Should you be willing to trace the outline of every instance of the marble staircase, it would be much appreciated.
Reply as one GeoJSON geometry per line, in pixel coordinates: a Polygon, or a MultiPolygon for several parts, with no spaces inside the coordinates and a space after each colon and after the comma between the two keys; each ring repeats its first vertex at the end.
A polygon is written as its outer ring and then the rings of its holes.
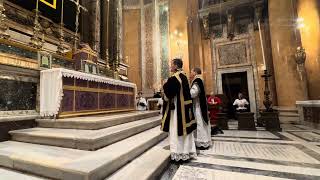
{"type": "Polygon", "coordinates": [[[137,177],[134,179],[152,179],[160,174],[169,161],[170,152],[162,147],[166,146],[165,139],[168,135],[160,131],[160,118],[157,112],[129,112],[129,113],[101,116],[96,116],[55,120],[38,120],[39,127],[22,130],[11,131],[12,140],[0,143],[0,166],[16,171],[25,172],[47,178],[71,180],[99,180],[107,178],[114,179],[127,179],[130,177],[137,177]]]}

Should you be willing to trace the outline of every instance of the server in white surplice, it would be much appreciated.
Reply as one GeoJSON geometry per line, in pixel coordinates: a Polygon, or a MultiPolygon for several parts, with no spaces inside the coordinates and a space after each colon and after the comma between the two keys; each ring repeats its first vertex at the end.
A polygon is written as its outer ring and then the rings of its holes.
{"type": "Polygon", "coordinates": [[[196,122],[194,118],[192,103],[190,92],[189,83],[186,75],[182,70],[182,66],[183,64],[181,59],[173,59],[171,65],[171,71],[173,74],[167,81],[163,86],[164,94],[164,100],[163,109],[164,107],[161,129],[166,132],[169,132],[171,159],[177,161],[186,161],[192,158],[196,157],[196,150],[194,138],[194,133],[193,133],[196,128],[196,122]]]}
{"type": "Polygon", "coordinates": [[[193,100],[193,110],[195,114],[195,118],[197,122],[197,129],[195,132],[195,141],[197,148],[203,149],[207,149],[208,148],[212,145],[211,136],[211,128],[209,119],[208,114],[208,108],[206,96],[203,79],[201,75],[201,69],[199,68],[194,68],[191,72],[192,85],[191,88],[190,93],[193,100]]]}

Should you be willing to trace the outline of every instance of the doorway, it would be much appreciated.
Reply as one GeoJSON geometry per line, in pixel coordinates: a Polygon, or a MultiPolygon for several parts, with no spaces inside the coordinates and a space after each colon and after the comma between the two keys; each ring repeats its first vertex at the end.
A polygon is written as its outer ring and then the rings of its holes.
{"type": "Polygon", "coordinates": [[[234,118],[235,112],[235,110],[233,106],[233,102],[238,98],[238,93],[242,93],[245,99],[249,100],[248,81],[247,76],[247,72],[236,72],[232,73],[226,73],[222,74],[222,86],[223,94],[226,96],[227,100],[228,104],[227,102],[228,112],[229,118],[234,118]]]}

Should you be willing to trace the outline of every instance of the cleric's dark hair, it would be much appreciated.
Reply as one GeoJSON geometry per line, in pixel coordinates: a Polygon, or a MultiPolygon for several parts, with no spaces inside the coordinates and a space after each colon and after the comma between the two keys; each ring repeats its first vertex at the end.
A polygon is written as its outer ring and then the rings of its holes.
{"type": "Polygon", "coordinates": [[[201,73],[202,75],[202,72],[200,68],[196,67],[192,70],[195,72],[200,75],[201,73]]]}
{"type": "Polygon", "coordinates": [[[179,68],[182,68],[183,67],[183,63],[182,59],[178,58],[176,58],[172,60],[174,65],[175,65],[179,68]]]}

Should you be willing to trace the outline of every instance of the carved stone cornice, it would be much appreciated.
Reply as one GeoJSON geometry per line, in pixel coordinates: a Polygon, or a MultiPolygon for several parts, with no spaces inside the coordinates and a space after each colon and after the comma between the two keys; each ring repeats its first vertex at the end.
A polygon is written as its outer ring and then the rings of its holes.
{"type": "Polygon", "coordinates": [[[211,13],[214,14],[221,14],[221,13],[225,14],[229,9],[238,8],[244,6],[250,6],[260,4],[262,5],[263,4],[265,0],[231,0],[217,4],[210,5],[199,10],[199,15],[200,17],[207,16],[211,13]]]}

